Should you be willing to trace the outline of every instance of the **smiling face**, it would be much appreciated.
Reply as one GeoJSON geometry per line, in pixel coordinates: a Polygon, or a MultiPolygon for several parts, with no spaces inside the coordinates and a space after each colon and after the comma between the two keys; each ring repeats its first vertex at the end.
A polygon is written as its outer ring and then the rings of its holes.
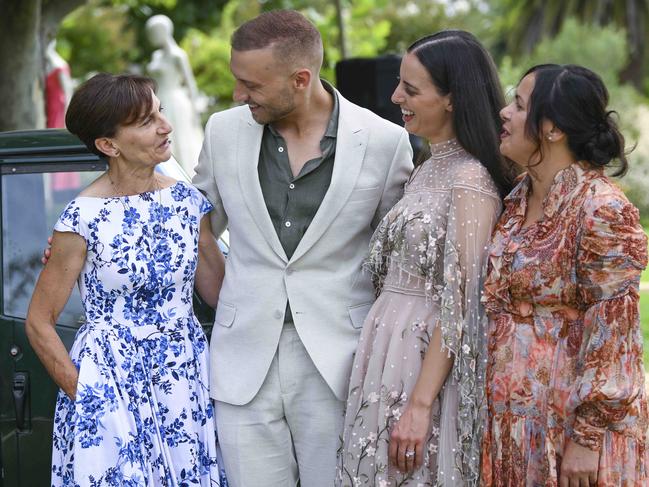
{"type": "Polygon", "coordinates": [[[151,111],[139,118],[132,124],[119,126],[115,136],[109,139],[111,146],[117,149],[121,158],[127,161],[148,165],[154,165],[167,160],[171,157],[171,146],[169,135],[173,129],[164,115],[160,106],[160,102],[156,95],[151,90],[152,102],[151,111]]]}
{"type": "Polygon", "coordinates": [[[530,99],[535,83],[535,77],[534,73],[530,73],[521,80],[516,90],[515,96],[511,103],[506,106],[501,110],[500,115],[503,122],[501,135],[500,152],[505,156],[522,166],[527,166],[535,164],[539,161],[531,158],[537,151],[537,146],[534,140],[527,136],[525,129],[527,118],[530,99]]]}
{"type": "Polygon", "coordinates": [[[426,69],[414,53],[406,53],[401,62],[399,83],[391,98],[392,102],[400,106],[405,127],[408,132],[428,139],[432,143],[444,141],[454,137],[452,114],[451,94],[443,95],[433,83],[426,69]]]}
{"type": "Polygon", "coordinates": [[[297,107],[296,96],[293,85],[293,73],[290,67],[284,63],[278,62],[272,47],[243,51],[232,50],[231,55],[230,69],[235,79],[235,85],[233,97],[235,101],[249,106],[253,119],[260,124],[266,124],[278,121],[291,114],[297,107]]]}

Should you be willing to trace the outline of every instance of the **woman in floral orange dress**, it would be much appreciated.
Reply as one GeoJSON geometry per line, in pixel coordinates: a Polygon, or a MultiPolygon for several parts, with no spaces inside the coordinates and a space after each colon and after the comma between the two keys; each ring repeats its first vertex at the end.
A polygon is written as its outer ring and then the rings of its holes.
{"type": "Polygon", "coordinates": [[[615,159],[620,163],[615,175],[625,173],[624,140],[606,107],[609,95],[599,76],[580,66],[542,65],[533,68],[521,79],[514,101],[502,110],[501,152],[528,170],[505,201],[505,209],[493,234],[483,300],[490,318],[487,377],[488,420],[482,450],[482,484],[490,486],[649,486],[648,418],[638,308],[639,275],[647,263],[647,239],[639,223],[639,212],[603,172],[615,159]]]}

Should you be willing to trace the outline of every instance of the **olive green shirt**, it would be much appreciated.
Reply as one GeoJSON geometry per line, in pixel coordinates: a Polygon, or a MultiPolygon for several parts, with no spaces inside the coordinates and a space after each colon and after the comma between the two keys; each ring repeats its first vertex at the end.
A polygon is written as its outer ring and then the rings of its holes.
{"type": "MultiPolygon", "coordinates": [[[[323,80],[324,87],[333,95],[334,105],[331,116],[324,134],[320,142],[322,156],[307,161],[297,176],[293,177],[289,161],[286,142],[280,134],[269,124],[264,127],[258,166],[259,181],[268,212],[281,244],[288,258],[290,259],[313,219],[330,185],[334,163],[339,112],[339,104],[336,93],[330,85],[323,80]]],[[[292,322],[290,304],[286,306],[285,322],[292,322]]]]}

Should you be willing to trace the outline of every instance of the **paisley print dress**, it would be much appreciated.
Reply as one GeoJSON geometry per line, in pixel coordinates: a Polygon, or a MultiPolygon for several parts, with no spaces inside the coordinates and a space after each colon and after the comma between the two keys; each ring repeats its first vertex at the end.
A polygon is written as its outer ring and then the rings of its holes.
{"type": "Polygon", "coordinates": [[[431,146],[432,157],[416,169],[406,186],[403,197],[380,223],[372,239],[367,267],[374,277],[378,297],[365,320],[353,365],[345,418],[342,449],[339,454],[336,485],[348,487],[367,486],[434,486],[475,485],[478,479],[480,436],[483,420],[482,414],[486,335],[486,317],[479,308],[481,280],[486,262],[486,248],[493,228],[501,210],[501,199],[486,169],[460,146],[456,140],[431,146]],[[423,466],[411,475],[403,475],[388,463],[389,438],[392,427],[402,414],[417,380],[435,327],[440,327],[444,351],[455,356],[453,368],[433,407],[423,466]]]}
{"type": "Polygon", "coordinates": [[[208,345],[203,330],[193,314],[192,299],[200,220],[212,207],[200,192],[186,183],[179,182],[170,187],[138,195],[112,198],[78,197],[67,206],[55,227],[56,232],[76,232],[86,240],[87,255],[78,283],[83,301],[86,321],[77,333],[70,355],[80,373],[74,401],[61,391],[57,400],[54,422],[52,485],[100,487],[117,486],[219,486],[219,472],[213,412],[208,389],[208,345]]]}
{"type": "Polygon", "coordinates": [[[524,176],[506,200],[506,208],[495,230],[490,250],[488,275],[483,300],[489,315],[489,358],[487,378],[488,420],[484,438],[482,465],[482,484],[488,486],[557,486],[564,447],[568,439],[600,452],[598,486],[609,487],[649,485],[648,419],[638,309],[639,275],[647,263],[647,239],[639,223],[639,212],[602,173],[573,164],[557,174],[543,205],[543,218],[523,229],[530,183],[529,176],[524,176]]]}

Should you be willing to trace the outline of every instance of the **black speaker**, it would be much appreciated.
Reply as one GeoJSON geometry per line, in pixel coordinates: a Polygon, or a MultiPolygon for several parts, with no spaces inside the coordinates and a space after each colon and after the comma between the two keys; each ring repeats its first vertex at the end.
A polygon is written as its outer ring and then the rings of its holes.
{"type": "Polygon", "coordinates": [[[340,61],[336,66],[336,86],[343,96],[352,102],[368,109],[380,116],[398,124],[403,125],[400,108],[391,102],[390,98],[397,85],[401,57],[396,55],[385,55],[373,58],[353,58],[340,61]]]}

